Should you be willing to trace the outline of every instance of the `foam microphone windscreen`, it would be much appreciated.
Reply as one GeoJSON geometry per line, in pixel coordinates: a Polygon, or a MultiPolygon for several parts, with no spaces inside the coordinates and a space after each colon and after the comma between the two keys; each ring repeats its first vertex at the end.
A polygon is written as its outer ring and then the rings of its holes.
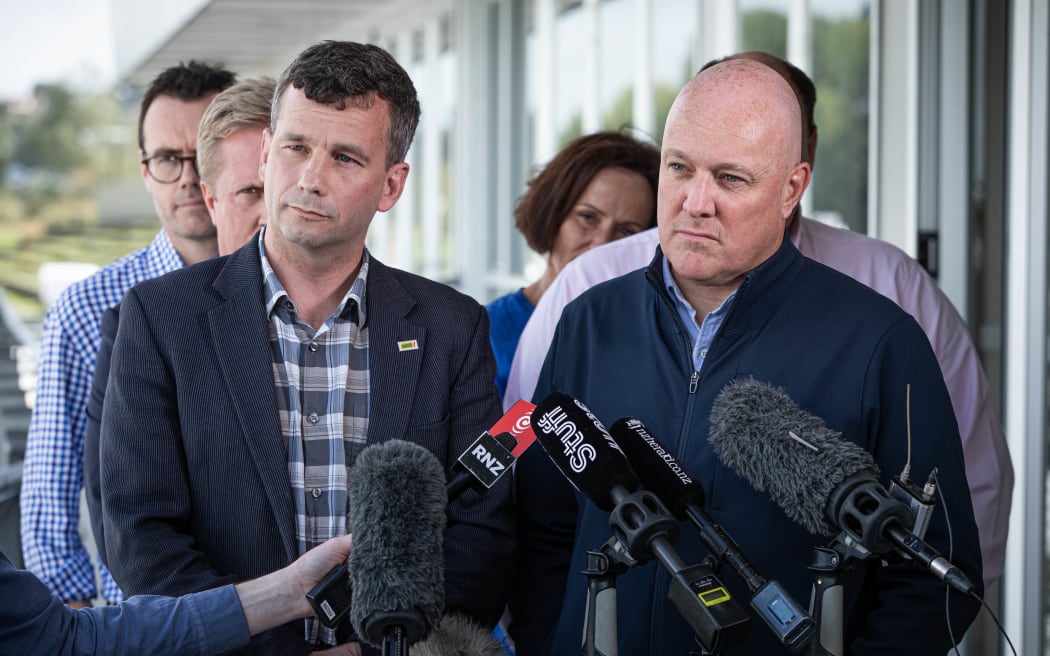
{"type": "Polygon", "coordinates": [[[645,488],[656,494],[676,517],[684,520],[688,504],[703,505],[704,493],[701,484],[690,476],[669,451],[654,438],[641,421],[635,418],[625,417],[612,424],[609,430],[610,434],[622,450],[645,488]]]}
{"type": "Polygon", "coordinates": [[[365,448],[353,464],[348,479],[349,514],[348,521],[353,540],[349,561],[352,595],[351,621],[359,636],[377,647],[383,643],[383,630],[402,615],[411,618],[414,614],[426,622],[408,627],[408,643],[417,642],[439,619],[445,607],[443,541],[446,518],[446,481],[443,467],[434,455],[422,446],[400,440],[392,440],[365,448]]]}
{"type": "Polygon", "coordinates": [[[502,645],[494,638],[493,633],[469,618],[456,614],[449,614],[442,618],[440,623],[426,639],[412,646],[411,656],[503,656],[505,652],[502,645]]]}
{"type": "Polygon", "coordinates": [[[553,462],[576,488],[602,510],[610,511],[616,506],[609,494],[615,487],[621,486],[632,492],[638,485],[638,479],[622,452],[603,425],[583,404],[565,393],[555,392],[545,398],[533,411],[531,423],[538,440],[553,462]]]}
{"type": "Polygon", "coordinates": [[[711,409],[709,440],[720,459],[759,492],[764,491],[783,509],[787,516],[814,534],[833,535],[838,531],[826,520],[825,509],[829,496],[839,483],[849,476],[863,470],[877,471],[872,456],[859,446],[842,438],[840,433],[828,428],[823,420],[804,411],[782,390],[753,378],[734,380],[719,393],[711,409]],[[791,437],[790,432],[799,437],[804,443],[791,437]]]}

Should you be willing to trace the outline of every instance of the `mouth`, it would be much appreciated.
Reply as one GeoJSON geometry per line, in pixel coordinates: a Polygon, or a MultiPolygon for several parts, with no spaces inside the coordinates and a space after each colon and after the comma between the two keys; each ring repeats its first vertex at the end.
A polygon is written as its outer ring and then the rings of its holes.
{"type": "Polygon", "coordinates": [[[719,241],[718,236],[710,232],[697,229],[676,229],[674,232],[675,236],[689,241],[706,243],[719,241]]]}
{"type": "Polygon", "coordinates": [[[329,218],[329,214],[315,210],[290,204],[286,206],[304,219],[309,220],[324,220],[329,218]]]}
{"type": "Polygon", "coordinates": [[[178,195],[174,198],[176,208],[181,209],[196,209],[205,207],[205,203],[202,195],[199,193],[186,193],[178,195]]]}

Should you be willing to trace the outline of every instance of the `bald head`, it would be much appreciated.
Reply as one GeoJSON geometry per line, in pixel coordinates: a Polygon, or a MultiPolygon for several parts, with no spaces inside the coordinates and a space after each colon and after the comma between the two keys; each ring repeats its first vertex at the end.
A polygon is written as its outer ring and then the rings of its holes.
{"type": "Polygon", "coordinates": [[[775,147],[778,158],[789,166],[799,162],[802,151],[802,112],[795,92],[788,82],[787,71],[780,60],[765,53],[742,53],[702,71],[690,81],[680,93],[672,107],[668,120],[669,123],[677,111],[715,118],[720,125],[741,129],[741,136],[749,135],[763,140],[766,148],[775,147]],[[766,55],[773,65],[757,59],[754,54],[766,55]]]}
{"type": "Polygon", "coordinates": [[[756,61],[770,67],[784,78],[792,88],[800,105],[801,112],[803,145],[802,158],[815,167],[815,153],[817,145],[818,133],[814,115],[817,96],[814,83],[804,71],[787,61],[767,52],[754,50],[742,52],[708,62],[701,71],[726,61],[741,59],[756,61]]]}
{"type": "Polygon", "coordinates": [[[658,200],[658,219],[661,245],[677,284],[700,315],[715,309],[740,283],[746,273],[770,258],[782,244],[787,223],[809,181],[810,165],[802,160],[802,127],[800,106],[794,91],[784,77],[765,64],[749,59],[733,59],[714,65],[694,77],[678,95],[668,115],[661,154],[662,163],[658,200]]]}

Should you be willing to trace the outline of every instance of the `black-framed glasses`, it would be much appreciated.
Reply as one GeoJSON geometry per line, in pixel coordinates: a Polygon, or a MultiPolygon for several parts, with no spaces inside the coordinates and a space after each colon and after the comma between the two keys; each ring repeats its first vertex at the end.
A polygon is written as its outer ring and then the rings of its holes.
{"type": "Polygon", "coordinates": [[[193,168],[195,175],[199,175],[196,162],[196,155],[186,156],[169,155],[156,155],[140,160],[145,165],[150,176],[160,183],[173,183],[179,180],[182,174],[185,163],[189,161],[193,168]]]}

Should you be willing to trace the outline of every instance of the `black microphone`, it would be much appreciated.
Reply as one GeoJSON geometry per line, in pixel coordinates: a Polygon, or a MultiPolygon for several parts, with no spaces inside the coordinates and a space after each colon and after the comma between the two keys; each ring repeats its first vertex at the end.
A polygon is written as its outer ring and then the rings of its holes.
{"type": "MultiPolygon", "coordinates": [[[[536,438],[530,426],[530,414],[535,408],[534,404],[521,400],[511,407],[490,429],[484,432],[461,454],[452,470],[452,478],[446,486],[446,497],[450,503],[471,487],[481,492],[490,488],[509,471],[518,457],[533,444],[536,438]]],[[[326,627],[336,629],[351,608],[352,594],[347,566],[341,565],[332,569],[306,596],[321,623],[326,627]]]]}
{"type": "Polygon", "coordinates": [[[611,425],[610,433],[630,461],[646,487],[654,492],[679,519],[689,519],[699,528],[702,541],[712,555],[721,560],[725,560],[744,581],[752,594],[751,606],[784,645],[796,652],[808,643],[812,637],[816,627],[812,618],[787,592],[777,580],[769,581],[759,574],[734,541],[703,509],[704,489],[651,434],[640,420],[633,418],[623,418],[611,425]]]}
{"type": "Polygon", "coordinates": [[[438,622],[444,609],[444,583],[443,538],[446,520],[446,485],[443,467],[434,455],[422,446],[400,440],[392,440],[363,449],[350,470],[348,484],[349,511],[348,522],[353,541],[349,564],[352,595],[351,620],[358,637],[388,653],[406,653],[407,646],[422,640],[438,622]]]}
{"type": "Polygon", "coordinates": [[[766,491],[788,516],[812,533],[830,536],[841,530],[853,544],[872,554],[882,554],[894,551],[921,563],[937,576],[963,593],[972,592],[973,585],[963,572],[905,527],[910,519],[909,507],[887,493],[876,477],[878,471],[871,454],[827,427],[822,420],[804,411],[783,391],[753,379],[734,380],[721,391],[711,408],[709,440],[721,460],[759,491],[766,491]]]}
{"type": "Polygon", "coordinates": [[[504,475],[509,471],[516,460],[536,439],[529,425],[530,414],[536,407],[525,401],[517,401],[489,430],[484,432],[461,454],[453,468],[453,476],[446,489],[449,501],[455,500],[468,488],[489,489],[504,475]]]}
{"type": "Polygon", "coordinates": [[[673,576],[668,597],[707,650],[718,653],[743,643],[746,638],[750,618],[735,602],[711,568],[704,565],[687,566],[671,544],[678,534],[678,523],[655,494],[646,490],[633,491],[638,485],[638,479],[621,450],[598,419],[580,402],[561,392],[555,392],[540,402],[532,416],[532,427],[541,445],[557,467],[580,492],[601,509],[610,512],[610,527],[614,536],[639,563],[655,557],[673,576]]]}

